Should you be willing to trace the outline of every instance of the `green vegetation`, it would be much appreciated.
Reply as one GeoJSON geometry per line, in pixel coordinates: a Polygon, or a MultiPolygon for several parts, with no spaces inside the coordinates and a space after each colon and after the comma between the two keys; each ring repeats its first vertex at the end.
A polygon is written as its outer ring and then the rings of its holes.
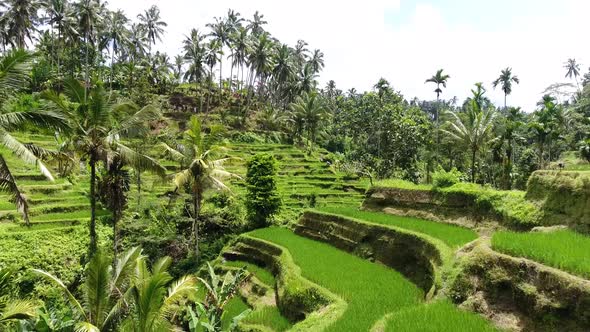
{"type": "Polygon", "coordinates": [[[395,216],[384,213],[362,211],[352,208],[341,207],[335,208],[325,207],[317,209],[320,211],[333,214],[346,216],[373,223],[398,227],[429,235],[433,237],[441,240],[450,247],[455,248],[459,247],[477,238],[477,233],[470,229],[458,226],[415,218],[395,216]]]}
{"type": "Polygon", "coordinates": [[[367,331],[382,315],[402,308],[418,304],[423,294],[416,286],[405,279],[398,273],[386,267],[372,263],[334,248],[326,244],[317,242],[295,235],[287,229],[277,228],[270,228],[254,231],[249,235],[278,244],[288,249],[293,257],[294,261],[301,269],[304,277],[326,288],[340,296],[349,304],[345,313],[337,322],[329,327],[328,331],[367,331]],[[388,294],[388,296],[380,296],[376,294],[388,294]]]}
{"type": "Polygon", "coordinates": [[[282,316],[277,307],[272,306],[268,306],[254,311],[242,320],[243,324],[247,324],[260,325],[271,328],[273,331],[280,332],[289,330],[293,325],[283,316],[282,316]]]}
{"type": "Polygon", "coordinates": [[[396,179],[385,179],[374,182],[374,187],[386,187],[384,188],[390,187],[411,190],[431,190],[433,186],[425,184],[416,184],[412,182],[404,180],[396,179]]]}
{"type": "Polygon", "coordinates": [[[590,278],[590,261],[587,259],[590,248],[590,237],[568,230],[562,230],[558,231],[545,233],[528,233],[498,232],[493,235],[492,240],[492,249],[514,256],[528,258],[548,265],[586,278],[590,278]]]}
{"type": "Polygon", "coordinates": [[[411,332],[415,331],[436,332],[468,332],[473,331],[492,332],[498,330],[490,325],[486,320],[471,313],[458,309],[452,304],[446,301],[436,301],[438,302],[403,310],[390,316],[388,319],[385,331],[390,332],[411,332]]]}
{"type": "Polygon", "coordinates": [[[257,265],[251,263],[240,261],[227,261],[222,265],[226,266],[238,268],[244,268],[251,273],[258,279],[263,283],[270,287],[274,287],[275,283],[275,277],[266,269],[262,268],[257,265]]]}
{"type": "Polygon", "coordinates": [[[265,227],[270,225],[272,217],[280,210],[281,204],[281,200],[277,193],[276,180],[277,167],[275,158],[271,155],[267,154],[258,154],[251,158],[247,163],[247,171],[246,180],[248,193],[246,197],[246,206],[249,218],[254,227],[265,227]]]}

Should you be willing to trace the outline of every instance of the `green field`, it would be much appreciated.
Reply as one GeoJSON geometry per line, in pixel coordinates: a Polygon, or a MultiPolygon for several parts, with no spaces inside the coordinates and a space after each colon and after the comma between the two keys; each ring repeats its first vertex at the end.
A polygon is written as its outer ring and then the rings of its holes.
{"type": "Polygon", "coordinates": [[[586,278],[590,278],[590,261],[589,257],[590,249],[590,237],[568,230],[563,230],[559,231],[546,233],[520,233],[503,231],[495,233],[492,238],[492,248],[500,252],[515,256],[528,258],[548,265],[586,278]]]}
{"type": "Polygon", "coordinates": [[[449,302],[445,301],[439,301],[437,302],[428,304],[403,310],[394,314],[388,319],[385,332],[412,332],[416,331],[427,332],[448,332],[471,331],[486,332],[499,331],[490,324],[484,319],[471,313],[459,309],[449,302]]]}
{"type": "MultiPolygon", "coordinates": [[[[397,272],[382,265],[369,262],[325,244],[301,237],[284,228],[268,228],[255,231],[249,235],[275,243],[288,249],[297,265],[301,268],[304,277],[326,288],[344,299],[348,304],[347,309],[342,317],[329,327],[328,331],[367,331],[387,314],[414,307],[422,307],[423,292],[397,272]]],[[[463,316],[469,316],[473,320],[479,322],[480,326],[488,326],[487,322],[477,316],[454,309],[442,308],[426,306],[426,311],[433,311],[432,315],[437,315],[439,311],[446,310],[441,315],[450,316],[446,322],[454,324],[448,327],[458,331],[471,331],[463,328],[461,323],[463,316]]],[[[427,328],[428,322],[424,321],[422,327],[427,328]]],[[[422,314],[418,311],[416,315],[422,314]]]]}
{"type": "Polygon", "coordinates": [[[429,235],[433,237],[441,240],[450,247],[455,248],[459,247],[477,238],[477,233],[470,229],[458,226],[432,221],[417,218],[396,216],[384,213],[363,211],[349,207],[339,207],[337,208],[329,207],[318,208],[318,211],[345,216],[378,224],[393,226],[410,230],[429,235]]]}

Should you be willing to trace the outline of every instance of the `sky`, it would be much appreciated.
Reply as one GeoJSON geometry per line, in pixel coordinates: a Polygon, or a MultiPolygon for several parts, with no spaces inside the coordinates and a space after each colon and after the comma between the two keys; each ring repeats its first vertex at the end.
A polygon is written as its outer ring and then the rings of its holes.
{"type": "Polygon", "coordinates": [[[474,83],[483,82],[488,91],[488,96],[498,105],[503,105],[503,94],[499,87],[494,91],[492,84],[503,68],[510,67],[521,80],[508,98],[508,106],[520,106],[526,111],[531,112],[547,86],[557,82],[575,82],[565,78],[564,62],[573,57],[581,64],[582,73],[586,73],[590,65],[590,43],[586,40],[590,27],[585,23],[590,9],[590,0],[363,0],[334,1],[310,0],[285,1],[267,0],[221,0],[213,1],[191,0],[109,0],[110,9],[122,9],[132,18],[153,4],[161,9],[162,18],[168,25],[163,40],[156,48],[171,55],[179,54],[182,40],[192,27],[207,32],[206,24],[213,21],[213,17],[224,16],[230,8],[250,19],[257,9],[269,23],[265,29],[285,44],[294,45],[299,38],[308,42],[310,49],[320,49],[324,53],[325,67],[319,78],[322,87],[328,80],[334,80],[338,88],[345,91],[353,87],[360,91],[369,90],[382,76],[408,99],[416,98],[428,100],[435,98],[434,87],[424,81],[441,68],[451,76],[441,98],[457,98],[461,101],[469,95],[474,83]]]}

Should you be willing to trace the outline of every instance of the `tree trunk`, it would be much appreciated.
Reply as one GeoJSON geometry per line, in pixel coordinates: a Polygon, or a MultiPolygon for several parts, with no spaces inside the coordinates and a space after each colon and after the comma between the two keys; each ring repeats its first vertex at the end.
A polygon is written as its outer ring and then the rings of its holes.
{"type": "Polygon", "coordinates": [[[90,155],[90,162],[89,160],[91,170],[90,179],[90,193],[91,213],[91,217],[89,227],[90,240],[89,249],[89,258],[91,258],[95,253],[97,249],[96,219],[96,195],[95,191],[96,181],[96,156],[93,151],[90,155]]]}
{"type": "Polygon", "coordinates": [[[141,171],[138,167],[138,169],[136,169],[137,175],[136,177],[138,194],[137,203],[138,210],[140,208],[141,202],[141,171]]]}
{"type": "Polygon", "coordinates": [[[199,223],[200,203],[201,197],[199,189],[196,186],[193,193],[194,215],[193,228],[194,237],[195,251],[196,258],[198,264],[200,252],[199,251],[199,223]]]}
{"type": "Polygon", "coordinates": [[[234,67],[233,60],[230,67],[230,75],[229,79],[230,83],[229,85],[230,87],[230,91],[233,91],[233,73],[234,67]]]}
{"type": "Polygon", "coordinates": [[[89,69],[88,42],[88,33],[86,33],[85,36],[85,84],[84,91],[85,91],[84,98],[85,103],[87,99],[88,88],[89,84],[89,69]]]}
{"type": "Polygon", "coordinates": [[[117,224],[120,218],[119,213],[120,212],[114,212],[113,219],[113,253],[114,255],[113,259],[113,263],[115,263],[117,258],[118,246],[118,245],[117,224]]]}
{"type": "Polygon", "coordinates": [[[113,83],[114,71],[114,43],[113,41],[113,46],[111,50],[111,67],[110,84],[110,89],[112,90],[113,83]]]}
{"type": "Polygon", "coordinates": [[[475,165],[476,153],[476,149],[474,148],[472,148],[472,152],[471,169],[471,182],[474,183],[475,183],[475,165]]]}
{"type": "Polygon", "coordinates": [[[507,108],[507,95],[505,92],[504,101],[505,111],[507,108]]]}

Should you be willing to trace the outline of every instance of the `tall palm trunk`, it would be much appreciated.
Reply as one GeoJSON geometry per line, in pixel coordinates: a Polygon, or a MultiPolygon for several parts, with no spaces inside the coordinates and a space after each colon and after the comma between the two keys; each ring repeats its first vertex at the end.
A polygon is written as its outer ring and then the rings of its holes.
{"type": "Polygon", "coordinates": [[[85,87],[84,91],[85,91],[84,99],[86,102],[87,98],[87,95],[89,83],[89,57],[88,52],[89,54],[88,41],[88,32],[86,32],[85,35],[85,87]]]}
{"type": "Polygon", "coordinates": [[[220,60],[219,62],[220,66],[219,81],[220,96],[220,100],[221,102],[222,87],[222,60],[220,56],[220,60]]]}
{"type": "Polygon", "coordinates": [[[229,79],[230,83],[230,91],[233,91],[233,73],[234,67],[233,60],[230,67],[230,75],[229,79]]]}
{"type": "Polygon", "coordinates": [[[89,227],[90,238],[89,249],[89,259],[96,253],[97,247],[96,221],[96,165],[97,159],[96,154],[93,150],[90,155],[90,160],[89,162],[91,170],[90,179],[90,193],[91,213],[91,217],[89,227]]]}
{"type": "Polygon", "coordinates": [[[475,171],[476,155],[476,150],[478,150],[474,147],[472,147],[471,170],[471,182],[474,183],[475,183],[475,175],[476,169],[475,171]]]}
{"type": "Polygon", "coordinates": [[[193,226],[193,232],[195,248],[195,254],[198,264],[199,258],[200,253],[199,248],[199,219],[201,200],[201,194],[200,190],[198,186],[194,186],[193,193],[194,216],[193,226]]]}
{"type": "Polygon", "coordinates": [[[113,40],[113,45],[111,49],[111,67],[110,84],[110,89],[112,90],[114,74],[114,62],[115,44],[113,40]]]}

